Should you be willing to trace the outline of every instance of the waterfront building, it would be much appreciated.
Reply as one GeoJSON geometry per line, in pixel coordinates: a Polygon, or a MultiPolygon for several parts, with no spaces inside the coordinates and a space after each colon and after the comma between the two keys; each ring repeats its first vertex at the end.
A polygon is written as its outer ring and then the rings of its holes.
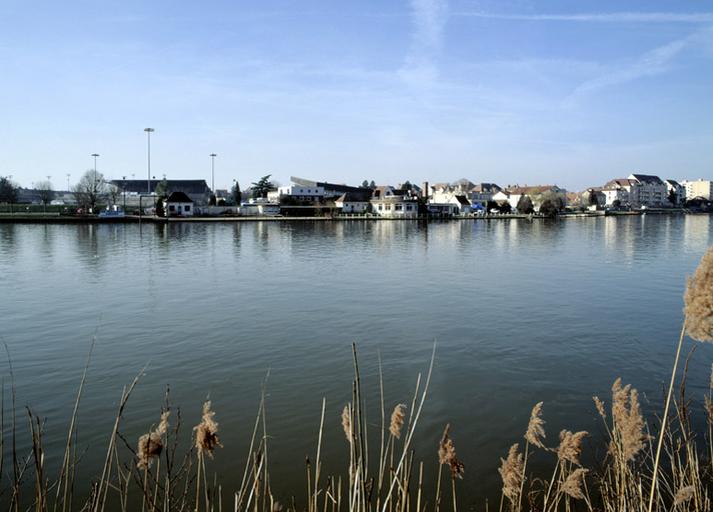
{"type": "Polygon", "coordinates": [[[390,186],[379,186],[373,190],[370,202],[372,208],[372,212],[379,216],[393,218],[417,218],[418,214],[418,199],[410,194],[408,191],[400,190],[390,186]]]}
{"type": "Polygon", "coordinates": [[[473,209],[470,203],[465,195],[457,194],[454,192],[435,192],[428,200],[427,207],[430,215],[443,216],[459,215],[471,213],[473,209]]]}
{"type": "Polygon", "coordinates": [[[675,180],[671,179],[666,179],[664,182],[666,186],[667,190],[667,199],[669,203],[673,206],[678,206],[682,205],[685,201],[685,189],[680,183],[675,180]],[[675,195],[675,201],[672,203],[669,199],[672,193],[675,195]]]}
{"type": "Polygon", "coordinates": [[[616,204],[623,206],[629,206],[633,203],[631,201],[632,188],[636,186],[636,181],[625,178],[621,178],[617,179],[613,179],[606,183],[602,190],[605,197],[605,206],[612,206],[616,204]]]}
{"type": "Polygon", "coordinates": [[[364,188],[350,186],[342,184],[336,184],[325,182],[318,182],[293,176],[290,179],[293,184],[298,187],[302,187],[308,189],[313,189],[317,188],[322,190],[323,197],[335,199],[348,192],[357,192],[365,190],[364,188]]]}
{"type": "Polygon", "coordinates": [[[173,217],[177,216],[184,217],[194,216],[194,202],[186,193],[179,191],[177,191],[172,193],[163,201],[164,213],[166,217],[173,217]]]}
{"type": "Polygon", "coordinates": [[[340,213],[349,214],[363,214],[368,211],[370,204],[371,189],[363,189],[358,192],[347,192],[343,194],[335,200],[335,206],[340,213]]]}
{"type": "Polygon", "coordinates": [[[561,198],[563,207],[566,202],[566,190],[554,185],[539,185],[535,186],[516,186],[501,190],[492,196],[492,200],[499,203],[508,202],[513,210],[517,209],[517,205],[523,196],[529,197],[533,204],[535,211],[538,211],[542,200],[549,195],[561,198]]]}
{"type": "Polygon", "coordinates": [[[627,179],[635,181],[635,185],[632,189],[633,195],[630,197],[632,205],[638,206],[655,207],[660,207],[668,205],[667,192],[667,186],[658,176],[641,174],[630,174],[627,179]]]}
{"type": "Polygon", "coordinates": [[[680,182],[685,191],[685,199],[689,200],[697,198],[701,198],[707,200],[713,200],[713,181],[709,180],[697,179],[699,180],[684,180],[680,182]]]}
{"type": "Polygon", "coordinates": [[[491,183],[479,183],[470,189],[467,196],[471,204],[486,207],[488,202],[493,200],[494,195],[502,190],[497,184],[491,183]]]}
{"type": "Polygon", "coordinates": [[[304,186],[292,184],[294,185],[280,187],[276,190],[268,192],[267,197],[270,201],[279,202],[285,198],[290,198],[298,201],[307,202],[317,202],[322,200],[325,196],[325,192],[323,187],[316,185],[304,186]]]}
{"type": "MultiPolygon", "coordinates": [[[[139,196],[154,195],[156,188],[163,180],[139,180],[134,179],[130,180],[111,180],[110,184],[118,188],[127,204],[135,205],[139,205],[139,196]]],[[[209,202],[211,191],[205,180],[166,180],[166,186],[168,193],[179,191],[184,193],[197,205],[205,205],[209,202]]],[[[147,204],[146,199],[143,204],[147,204]]]]}

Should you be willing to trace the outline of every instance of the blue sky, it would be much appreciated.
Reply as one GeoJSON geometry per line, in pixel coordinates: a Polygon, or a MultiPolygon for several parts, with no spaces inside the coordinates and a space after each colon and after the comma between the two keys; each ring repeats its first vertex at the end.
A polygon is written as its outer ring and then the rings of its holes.
{"type": "Polygon", "coordinates": [[[675,178],[713,178],[713,1],[473,1],[469,0],[295,1],[35,1],[2,0],[0,14],[0,175],[11,175],[25,187],[51,174],[56,189],[66,185],[67,172],[73,182],[92,165],[91,152],[100,153],[99,168],[107,177],[146,176],[146,126],[157,129],[152,138],[152,174],[172,178],[210,178],[210,152],[216,152],[216,186],[227,187],[235,177],[244,185],[268,172],[285,184],[292,175],[350,183],[373,179],[378,183],[453,181],[460,178],[509,184],[556,183],[574,191],[637,171],[675,178]]]}

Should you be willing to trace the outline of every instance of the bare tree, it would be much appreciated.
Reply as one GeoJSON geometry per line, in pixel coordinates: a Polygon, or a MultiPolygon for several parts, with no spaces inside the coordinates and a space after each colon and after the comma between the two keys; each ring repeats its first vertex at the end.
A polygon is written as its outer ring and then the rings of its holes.
{"type": "Polygon", "coordinates": [[[107,190],[107,185],[102,174],[91,170],[87,170],[75,186],[73,190],[78,205],[95,213],[98,202],[106,197],[107,190]]]}

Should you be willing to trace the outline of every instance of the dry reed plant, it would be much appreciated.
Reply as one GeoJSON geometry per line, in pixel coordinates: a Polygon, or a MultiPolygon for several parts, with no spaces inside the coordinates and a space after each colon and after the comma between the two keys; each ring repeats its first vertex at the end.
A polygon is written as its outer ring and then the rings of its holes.
{"type": "Polygon", "coordinates": [[[713,247],[711,247],[703,257],[693,276],[689,278],[687,287],[684,297],[685,306],[684,310],[686,331],[689,336],[697,340],[713,342],[713,247]]]}
{"type": "Polygon", "coordinates": [[[137,467],[141,469],[148,469],[151,465],[153,459],[159,457],[164,447],[163,438],[166,434],[168,429],[168,419],[170,412],[166,411],[162,413],[159,424],[155,430],[141,436],[138,441],[137,456],[138,458],[137,467]]]}
{"type": "Polygon", "coordinates": [[[523,471],[524,467],[523,460],[523,456],[519,451],[519,444],[515,443],[510,448],[506,459],[501,459],[501,465],[498,471],[502,480],[502,495],[509,500],[514,509],[519,508],[520,494],[523,481],[523,471]]]}
{"type": "Polygon", "coordinates": [[[704,255],[695,272],[693,277],[688,280],[687,286],[684,296],[684,320],[676,350],[670,381],[664,407],[653,466],[653,471],[649,494],[647,511],[652,512],[654,508],[654,503],[657,486],[658,473],[662,449],[667,430],[667,424],[672,394],[673,390],[684,337],[688,330],[690,336],[700,341],[713,341],[713,297],[713,255],[713,246],[711,246],[704,255]]]}
{"type": "Polygon", "coordinates": [[[397,404],[394,408],[391,416],[389,430],[390,434],[397,439],[400,439],[401,435],[401,430],[403,426],[405,418],[405,404],[397,404]]]}
{"type": "Polygon", "coordinates": [[[218,430],[218,423],[214,420],[215,412],[211,410],[211,401],[206,401],[203,406],[201,422],[194,428],[195,433],[195,445],[200,455],[206,453],[213,458],[213,452],[215,448],[222,445],[217,434],[218,430]]]}
{"type": "Polygon", "coordinates": [[[543,441],[546,436],[544,428],[545,421],[542,418],[542,412],[543,402],[539,402],[532,408],[530,419],[527,430],[524,437],[529,444],[539,448],[545,448],[543,441]]]}

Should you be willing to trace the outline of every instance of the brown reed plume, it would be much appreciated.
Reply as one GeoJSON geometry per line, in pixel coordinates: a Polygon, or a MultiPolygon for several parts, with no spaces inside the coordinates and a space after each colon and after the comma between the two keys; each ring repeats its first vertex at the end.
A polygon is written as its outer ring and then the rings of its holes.
{"type": "Polygon", "coordinates": [[[351,420],[350,405],[345,405],[342,411],[341,417],[341,421],[342,427],[346,437],[347,441],[351,443],[353,439],[351,420]]]}
{"type": "Polygon", "coordinates": [[[523,455],[518,452],[519,446],[517,442],[510,447],[506,460],[501,458],[501,466],[498,470],[503,483],[502,490],[503,495],[510,501],[514,508],[519,504],[520,496],[520,491],[523,479],[523,455]]]}
{"type": "Polygon", "coordinates": [[[562,430],[559,435],[560,443],[557,449],[557,454],[559,461],[563,462],[566,461],[576,465],[580,465],[579,457],[582,450],[582,441],[588,434],[588,432],[584,431],[573,433],[567,430],[562,430]]]}
{"type": "Polygon", "coordinates": [[[614,429],[617,434],[611,445],[611,449],[613,453],[622,457],[623,461],[631,461],[644,447],[644,443],[648,438],[645,432],[645,424],[640,409],[637,390],[628,385],[622,387],[621,380],[619,377],[612,386],[612,413],[614,429]]]}
{"type": "Polygon", "coordinates": [[[390,422],[389,431],[393,437],[400,440],[401,432],[405,418],[405,414],[406,404],[397,404],[394,408],[391,417],[390,422]]]}
{"type": "Polygon", "coordinates": [[[561,491],[572,498],[579,500],[586,498],[582,488],[584,483],[584,479],[589,470],[582,468],[577,468],[568,475],[561,487],[561,491]]]}
{"type": "Polygon", "coordinates": [[[218,430],[218,423],[214,420],[215,412],[211,410],[211,401],[209,400],[204,403],[202,413],[202,421],[193,429],[196,433],[195,438],[195,445],[200,455],[207,453],[212,459],[214,448],[223,446],[220,442],[219,438],[217,434],[218,430]]]}
{"type": "Polygon", "coordinates": [[[689,278],[687,287],[684,297],[685,328],[687,333],[690,337],[699,341],[713,342],[713,247],[711,247],[703,257],[693,276],[689,278]]]}
{"type": "Polygon", "coordinates": [[[683,487],[678,490],[675,496],[674,502],[674,506],[678,506],[683,505],[687,503],[694,497],[695,491],[694,486],[690,485],[689,486],[683,487]]]}
{"type": "Polygon", "coordinates": [[[531,444],[540,448],[545,448],[542,440],[546,437],[544,427],[545,421],[541,418],[542,412],[543,402],[539,402],[532,409],[528,427],[524,437],[531,444]]]}
{"type": "Polygon", "coordinates": [[[163,441],[163,437],[166,433],[168,429],[168,419],[170,412],[166,411],[161,414],[161,418],[159,424],[156,429],[139,437],[138,443],[137,454],[138,459],[137,466],[140,469],[148,469],[151,465],[153,459],[159,457],[164,447],[163,441]]]}
{"type": "Polygon", "coordinates": [[[663,413],[654,462],[651,486],[649,495],[648,512],[652,512],[656,489],[659,465],[673,389],[684,336],[687,331],[691,337],[700,341],[713,341],[713,245],[702,258],[692,278],[688,279],[687,288],[684,295],[684,320],[678,343],[663,413]]]}

